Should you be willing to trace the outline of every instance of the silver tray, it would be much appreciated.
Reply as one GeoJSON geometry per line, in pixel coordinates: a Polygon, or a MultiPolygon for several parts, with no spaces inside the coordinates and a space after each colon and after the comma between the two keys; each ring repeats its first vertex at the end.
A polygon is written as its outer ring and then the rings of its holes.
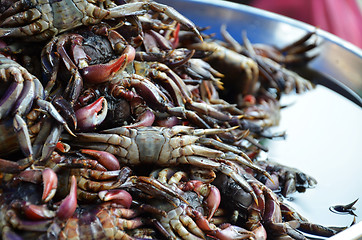
{"type": "MultiPolygon", "coordinates": [[[[287,130],[287,139],[280,141],[272,141],[268,143],[269,150],[267,154],[269,158],[304,171],[317,179],[318,185],[313,189],[309,189],[304,193],[298,193],[286,200],[304,216],[312,222],[330,226],[349,226],[353,220],[352,215],[338,215],[329,211],[329,207],[338,204],[347,204],[360,197],[356,205],[356,215],[362,216],[362,155],[362,53],[361,49],[323,30],[317,30],[318,39],[321,43],[318,57],[308,64],[308,69],[318,74],[312,79],[320,84],[315,89],[299,97],[285,100],[289,103],[293,102],[292,106],[282,110],[282,119],[278,130],[287,130]]],[[[244,29],[252,43],[265,43],[281,47],[316,29],[315,27],[283,16],[240,4],[218,0],[176,0],[170,1],[158,1],[172,6],[199,26],[203,27],[210,26],[208,33],[216,33],[216,37],[220,38],[220,26],[225,23],[228,31],[237,39],[241,39],[241,33],[244,29]]],[[[362,239],[362,230],[347,239],[362,239]]],[[[361,225],[361,217],[356,217],[357,222],[361,225]]]]}

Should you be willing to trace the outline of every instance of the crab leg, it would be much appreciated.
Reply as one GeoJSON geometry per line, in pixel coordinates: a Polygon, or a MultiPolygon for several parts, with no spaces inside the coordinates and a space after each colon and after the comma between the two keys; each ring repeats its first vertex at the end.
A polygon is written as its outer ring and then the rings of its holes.
{"type": "Polygon", "coordinates": [[[31,5],[25,3],[28,3],[25,1],[17,1],[8,8],[4,11],[2,13],[0,18],[1,22],[5,20],[4,19],[8,17],[18,13],[22,11],[27,10],[31,8],[31,5]]]}
{"type": "Polygon", "coordinates": [[[23,89],[13,108],[13,115],[18,114],[21,116],[22,116],[27,113],[31,109],[33,101],[35,97],[35,85],[34,81],[25,81],[23,89]]]}
{"type": "Polygon", "coordinates": [[[7,28],[0,28],[0,35],[4,37],[23,37],[30,36],[41,33],[42,32],[49,28],[49,23],[43,20],[44,19],[40,19],[30,24],[21,27],[7,28]]]}
{"type": "Polygon", "coordinates": [[[61,115],[68,124],[70,123],[70,128],[73,129],[77,129],[77,121],[76,117],[72,104],[68,101],[62,96],[58,96],[54,98],[53,97],[52,103],[54,107],[58,110],[61,115]]]}
{"type": "MultiPolygon", "coordinates": [[[[194,112],[185,109],[182,102],[182,99],[178,99],[176,103],[181,103],[182,105],[175,108],[172,103],[167,96],[149,80],[136,74],[134,74],[131,79],[119,79],[116,75],[114,80],[119,82],[121,86],[128,87],[134,87],[137,93],[147,102],[148,106],[154,110],[157,110],[162,112],[166,112],[170,114],[181,118],[188,119],[194,122],[199,126],[206,128],[209,128],[209,125],[199,116],[194,112]]],[[[176,94],[177,97],[182,95],[176,94]]]]}
{"type": "Polygon", "coordinates": [[[16,162],[3,159],[0,158],[0,170],[1,172],[10,173],[17,173],[25,169],[33,163],[33,160],[28,158],[22,159],[16,162]]]}
{"type": "Polygon", "coordinates": [[[211,138],[199,138],[198,142],[199,142],[204,145],[208,146],[212,146],[223,151],[229,151],[239,155],[250,163],[252,163],[252,160],[249,158],[247,154],[237,148],[230,145],[226,144],[223,143],[211,138]]]}
{"type": "Polygon", "coordinates": [[[25,156],[29,157],[29,159],[32,159],[33,155],[33,151],[32,149],[30,137],[28,132],[28,128],[26,123],[21,116],[17,114],[14,116],[14,120],[13,123],[14,129],[17,134],[19,144],[21,149],[25,156]]]}
{"type": "Polygon", "coordinates": [[[97,192],[105,190],[109,190],[118,188],[121,186],[122,182],[118,181],[112,181],[114,180],[108,181],[103,181],[101,182],[97,181],[93,181],[85,178],[81,176],[76,176],[77,182],[77,186],[82,189],[86,191],[88,190],[93,192],[97,192]]]}
{"type": "Polygon", "coordinates": [[[125,4],[109,9],[107,13],[102,13],[106,16],[105,19],[110,19],[114,18],[127,16],[132,15],[141,15],[147,12],[148,9],[152,9],[152,10],[166,14],[169,17],[179,22],[191,30],[197,35],[200,40],[203,40],[201,35],[194,24],[190,20],[186,18],[178,12],[173,8],[166,5],[154,2],[134,2],[132,3],[125,4]]]}
{"type": "Polygon", "coordinates": [[[121,175],[121,170],[109,171],[105,171],[89,169],[72,169],[72,173],[76,174],[88,179],[101,180],[99,181],[115,179],[121,175]]]}
{"type": "Polygon", "coordinates": [[[46,160],[49,158],[53,151],[55,149],[58,142],[63,129],[63,127],[59,125],[57,126],[53,126],[53,129],[50,130],[50,132],[45,141],[42,149],[40,161],[46,160]]]}
{"type": "Polygon", "coordinates": [[[182,79],[173,71],[164,64],[159,63],[154,67],[158,70],[150,72],[151,76],[152,76],[160,80],[162,84],[167,88],[172,95],[174,100],[177,104],[175,105],[189,108],[187,109],[193,110],[204,115],[210,116],[221,121],[231,121],[234,117],[239,118],[242,116],[232,116],[219,111],[210,105],[200,102],[194,102],[191,98],[191,93],[186,85],[182,79]]]}
{"type": "Polygon", "coordinates": [[[40,157],[42,153],[42,150],[44,146],[44,144],[50,134],[51,131],[53,127],[53,123],[52,119],[48,118],[40,122],[38,126],[40,130],[39,130],[37,135],[33,143],[33,148],[34,158],[36,159],[40,157]],[[39,126],[40,124],[41,126],[41,127],[39,126]]]}
{"type": "Polygon", "coordinates": [[[229,160],[234,161],[240,164],[248,167],[254,170],[255,170],[260,173],[269,178],[272,182],[274,181],[269,173],[263,169],[256,165],[251,162],[247,161],[246,159],[242,158],[239,156],[230,152],[228,152],[222,157],[225,159],[229,160]]]}
{"type": "MultiPolygon", "coordinates": [[[[9,113],[15,104],[22,91],[23,87],[23,80],[18,76],[22,73],[19,73],[20,70],[14,67],[12,67],[8,69],[12,75],[14,75],[15,82],[11,83],[10,87],[7,90],[3,97],[1,98],[0,103],[0,119],[2,119],[6,117],[9,113]]],[[[4,79],[5,75],[1,72],[0,71],[1,76],[0,77],[4,79]]]]}
{"type": "Polygon", "coordinates": [[[41,99],[37,99],[37,105],[48,112],[56,121],[63,125],[67,132],[74,136],[75,136],[64,119],[50,102],[41,99]]]}
{"type": "Polygon", "coordinates": [[[25,231],[29,231],[46,232],[53,220],[41,220],[37,221],[29,220],[23,220],[19,218],[17,214],[14,210],[11,210],[7,212],[7,216],[8,220],[15,229],[17,229],[25,231]]]}
{"type": "Polygon", "coordinates": [[[170,188],[167,187],[155,179],[147,177],[139,176],[132,176],[127,179],[127,181],[120,187],[135,187],[143,192],[152,196],[158,195],[163,197],[171,201],[173,196],[173,198],[177,198],[186,203],[188,203],[180,194],[170,188]]]}
{"type": "MultiPolygon", "coordinates": [[[[2,20],[1,26],[5,26],[9,27],[26,24],[29,20],[29,22],[33,22],[41,17],[41,13],[35,8],[33,8],[26,11],[18,13],[15,14],[10,17],[6,18],[3,22],[2,20]]],[[[9,11],[5,11],[4,13],[9,13],[9,11]]],[[[4,16],[0,17],[3,18],[4,16]]]]}

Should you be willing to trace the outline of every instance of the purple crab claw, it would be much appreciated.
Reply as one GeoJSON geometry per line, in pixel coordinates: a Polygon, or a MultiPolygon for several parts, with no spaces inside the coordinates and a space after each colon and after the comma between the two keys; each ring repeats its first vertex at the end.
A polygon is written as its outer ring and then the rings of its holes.
{"type": "Polygon", "coordinates": [[[76,209],[77,205],[77,182],[75,177],[74,174],[71,178],[71,185],[70,192],[64,200],[62,201],[56,214],[57,217],[62,220],[70,218],[74,213],[76,209]]]}
{"type": "Polygon", "coordinates": [[[102,191],[98,193],[99,198],[103,201],[111,201],[115,203],[119,204],[126,208],[130,208],[130,207],[132,203],[132,197],[127,191],[119,189],[111,189],[113,190],[108,190],[102,191]]]}
{"type": "Polygon", "coordinates": [[[155,117],[154,113],[150,110],[147,110],[141,114],[137,119],[137,121],[133,124],[126,126],[123,127],[130,128],[150,126],[154,123],[155,117]]]}
{"type": "Polygon", "coordinates": [[[108,80],[110,76],[116,72],[125,68],[127,64],[133,61],[135,56],[135,49],[131,46],[127,46],[124,51],[122,55],[118,58],[113,60],[106,64],[99,64],[86,67],[82,69],[82,74],[85,80],[89,83],[96,84],[100,83],[105,82],[108,80]]]}
{"type": "Polygon", "coordinates": [[[47,202],[51,200],[55,194],[56,192],[58,180],[56,173],[51,169],[49,168],[47,168],[43,170],[42,175],[44,186],[42,197],[42,201],[45,202],[47,202]]]}
{"type": "Polygon", "coordinates": [[[80,149],[81,153],[89,155],[97,159],[98,162],[106,168],[106,169],[111,171],[120,170],[120,165],[118,160],[113,154],[103,151],[94,150],[88,149],[80,149]]]}
{"type": "Polygon", "coordinates": [[[100,97],[99,99],[92,103],[88,105],[77,110],[75,113],[77,120],[78,127],[79,129],[84,131],[94,129],[104,121],[107,115],[108,107],[107,101],[104,97],[100,97]]]}
{"type": "Polygon", "coordinates": [[[42,175],[42,171],[39,169],[27,169],[23,171],[22,171],[17,175],[15,179],[24,182],[30,182],[35,184],[39,184],[41,183],[42,175]]]}
{"type": "Polygon", "coordinates": [[[28,204],[30,205],[25,205],[23,210],[25,215],[28,219],[35,220],[41,220],[52,219],[55,215],[56,214],[52,211],[48,209],[46,205],[40,205],[28,204]]]}

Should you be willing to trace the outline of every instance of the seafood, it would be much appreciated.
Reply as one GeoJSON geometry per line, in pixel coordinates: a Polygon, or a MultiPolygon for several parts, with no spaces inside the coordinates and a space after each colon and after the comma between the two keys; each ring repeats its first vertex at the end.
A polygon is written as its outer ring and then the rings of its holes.
{"type": "Polygon", "coordinates": [[[16,1],[15,3],[5,1],[6,8],[1,12],[1,22],[0,35],[8,37],[30,37],[31,40],[42,40],[47,39],[59,33],[84,25],[93,25],[102,21],[115,18],[120,18],[132,15],[142,15],[149,9],[159,11],[180,22],[190,28],[198,35],[198,31],[193,23],[172,8],[152,1],[136,2],[118,5],[111,1],[101,7],[96,4],[85,0],[66,2],[68,1],[52,2],[39,2],[35,0],[28,2],[16,1]]]}
{"type": "MultiPolygon", "coordinates": [[[[77,133],[77,142],[72,145],[86,148],[109,152],[117,156],[121,162],[131,165],[149,164],[162,166],[184,164],[190,164],[195,166],[217,170],[232,177],[237,182],[256,199],[254,194],[250,187],[244,179],[234,171],[232,166],[233,161],[258,171],[262,169],[252,164],[248,156],[237,148],[229,145],[218,142],[211,138],[206,138],[202,136],[213,134],[222,133],[229,129],[194,129],[187,126],[176,126],[171,128],[153,127],[129,128],[121,127],[102,131],[99,133],[77,133]],[[213,147],[217,149],[210,148],[205,146],[213,147]]],[[[270,175],[264,171],[260,171],[264,174],[270,175]]]]}
{"type": "Polygon", "coordinates": [[[78,98],[84,83],[83,81],[94,84],[106,81],[114,73],[119,70],[124,68],[130,62],[134,59],[134,48],[126,43],[125,39],[115,31],[109,30],[107,26],[102,25],[92,26],[91,31],[78,31],[78,33],[66,33],[55,37],[43,48],[42,55],[42,65],[44,72],[48,75],[50,81],[49,85],[55,84],[54,78],[58,78],[58,82],[62,82],[61,77],[58,77],[58,72],[60,68],[60,58],[71,75],[69,80],[62,80],[66,84],[65,91],[65,96],[73,104],[78,98]],[[99,42],[98,46],[89,46],[88,41],[95,41],[99,42]],[[102,58],[97,57],[101,50],[104,55],[102,58]]]}
{"type": "Polygon", "coordinates": [[[259,74],[259,69],[256,62],[254,60],[220,45],[215,42],[203,42],[201,43],[196,43],[189,46],[189,48],[199,50],[207,51],[211,51],[213,53],[205,59],[212,63],[210,64],[218,65],[219,69],[228,68],[226,71],[230,71],[234,70],[238,72],[231,74],[237,76],[242,75],[246,75],[241,77],[242,81],[237,81],[238,84],[237,89],[243,89],[242,95],[250,94],[254,94],[256,90],[255,89],[255,85],[257,82],[259,74]]]}
{"type": "MultiPolygon", "coordinates": [[[[73,134],[64,118],[59,113],[50,101],[47,101],[45,97],[43,87],[39,80],[33,75],[29,73],[26,69],[14,61],[0,54],[1,74],[2,85],[6,89],[1,99],[1,110],[0,117],[2,128],[7,131],[5,128],[12,124],[14,130],[13,134],[10,130],[8,137],[6,135],[0,139],[3,143],[1,149],[3,153],[7,150],[9,154],[14,149],[21,149],[26,159],[19,160],[18,165],[17,166],[6,160],[2,160],[2,171],[7,171],[8,168],[10,171],[17,171],[23,169],[30,165],[34,160],[32,143],[34,140],[34,136],[29,136],[28,124],[24,118],[31,113],[33,109],[38,108],[42,109],[48,113],[48,115],[58,122],[58,126],[54,126],[53,132],[59,137],[62,126],[70,133],[73,134]],[[13,138],[14,140],[14,133],[18,141],[14,141],[8,142],[6,137],[13,138]]],[[[55,135],[55,138],[48,138],[43,141],[47,144],[55,139],[55,143],[58,139],[55,135]]],[[[44,155],[47,155],[52,151],[50,150],[44,155]]],[[[37,113],[34,120],[39,117],[37,113]]]]}
{"type": "Polygon", "coordinates": [[[258,159],[259,152],[268,150],[261,144],[262,139],[283,136],[270,131],[271,127],[278,125],[280,117],[280,96],[294,90],[298,93],[313,88],[313,84],[287,68],[293,64],[304,64],[314,57],[306,54],[317,45],[309,42],[316,34],[310,33],[298,41],[280,49],[269,46],[250,43],[244,33],[243,46],[230,36],[225,27],[221,29],[224,41],[216,40],[171,7],[152,1],[21,1],[3,0],[0,9],[0,190],[0,231],[2,239],[207,239],[305,239],[303,232],[329,237],[342,229],[329,228],[311,223],[283,202],[283,198],[296,191],[302,192],[316,184],[316,180],[294,168],[258,159]]]}
{"type": "Polygon", "coordinates": [[[302,172],[297,169],[282,165],[277,163],[270,160],[266,161],[258,161],[257,164],[263,169],[270,173],[275,183],[270,182],[270,180],[262,177],[258,179],[271,189],[275,191],[281,191],[282,195],[286,197],[291,194],[297,191],[302,192],[306,191],[306,189],[314,187],[318,183],[315,179],[307,174],[302,172]]]}
{"type": "MultiPolygon", "coordinates": [[[[190,238],[201,239],[205,238],[205,234],[221,239],[231,239],[246,238],[254,236],[251,232],[240,227],[228,224],[217,226],[210,222],[219,206],[221,197],[218,188],[209,183],[205,183],[199,180],[190,180],[196,176],[196,172],[184,170],[179,170],[171,168],[166,168],[162,169],[157,169],[151,173],[151,176],[157,179],[163,184],[177,191],[188,201],[188,205],[182,202],[175,207],[170,205],[162,207],[167,213],[167,215],[160,216],[160,222],[167,231],[166,237],[173,238],[191,239],[190,238]]],[[[206,174],[207,176],[211,177],[210,175],[206,174]]]]}
{"type": "MultiPolygon", "coordinates": [[[[45,209],[43,204],[37,207],[29,202],[22,202],[17,199],[10,200],[2,198],[2,212],[1,217],[2,223],[6,221],[6,225],[2,227],[2,239],[8,239],[14,237],[28,239],[30,238],[35,239],[68,239],[71,237],[80,237],[84,238],[93,237],[101,239],[131,239],[130,230],[141,227],[148,224],[147,219],[142,217],[143,213],[149,210],[140,206],[135,206],[131,208],[130,204],[124,205],[107,202],[94,206],[79,204],[76,209],[74,208],[72,214],[69,216],[59,214],[60,211],[64,213],[60,205],[57,215],[52,209],[45,209]],[[90,229],[89,224],[92,224],[94,229],[90,229]],[[25,216],[21,215],[22,211],[25,211],[25,216]],[[40,212],[43,215],[34,215],[40,212]],[[15,230],[21,230],[21,232],[15,232],[15,230]]],[[[23,189],[28,188],[37,193],[38,189],[28,185],[23,189]]],[[[16,196],[10,195],[11,199],[16,196]]],[[[155,214],[158,212],[154,211],[151,213],[155,214]]]]}

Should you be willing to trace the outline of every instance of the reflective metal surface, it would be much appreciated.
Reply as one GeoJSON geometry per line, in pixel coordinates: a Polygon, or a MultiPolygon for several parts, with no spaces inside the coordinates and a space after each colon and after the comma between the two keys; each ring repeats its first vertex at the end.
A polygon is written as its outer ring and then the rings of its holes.
{"type": "MultiPolygon", "coordinates": [[[[362,178],[362,104],[361,100],[362,92],[362,51],[357,47],[333,35],[321,30],[316,30],[321,42],[320,53],[309,65],[312,79],[320,83],[316,89],[298,97],[282,98],[285,103],[293,105],[282,110],[282,120],[277,130],[286,130],[287,134],[286,140],[280,141],[270,141],[268,145],[269,149],[268,157],[281,163],[301,169],[318,180],[318,185],[304,193],[297,193],[288,202],[312,222],[330,226],[349,226],[353,220],[352,215],[338,215],[329,211],[329,207],[338,204],[347,204],[358,198],[356,214],[362,217],[362,189],[360,185],[362,178]]],[[[207,33],[216,33],[220,39],[219,29],[222,24],[226,24],[229,32],[237,39],[241,39],[241,33],[244,29],[252,43],[265,43],[279,46],[283,46],[301,37],[307,32],[314,31],[316,27],[272,13],[246,6],[224,1],[216,0],[207,1],[201,0],[157,0],[175,8],[198,25],[202,27],[211,26],[207,33]]],[[[361,217],[357,217],[357,222],[361,221],[361,217]]]]}

